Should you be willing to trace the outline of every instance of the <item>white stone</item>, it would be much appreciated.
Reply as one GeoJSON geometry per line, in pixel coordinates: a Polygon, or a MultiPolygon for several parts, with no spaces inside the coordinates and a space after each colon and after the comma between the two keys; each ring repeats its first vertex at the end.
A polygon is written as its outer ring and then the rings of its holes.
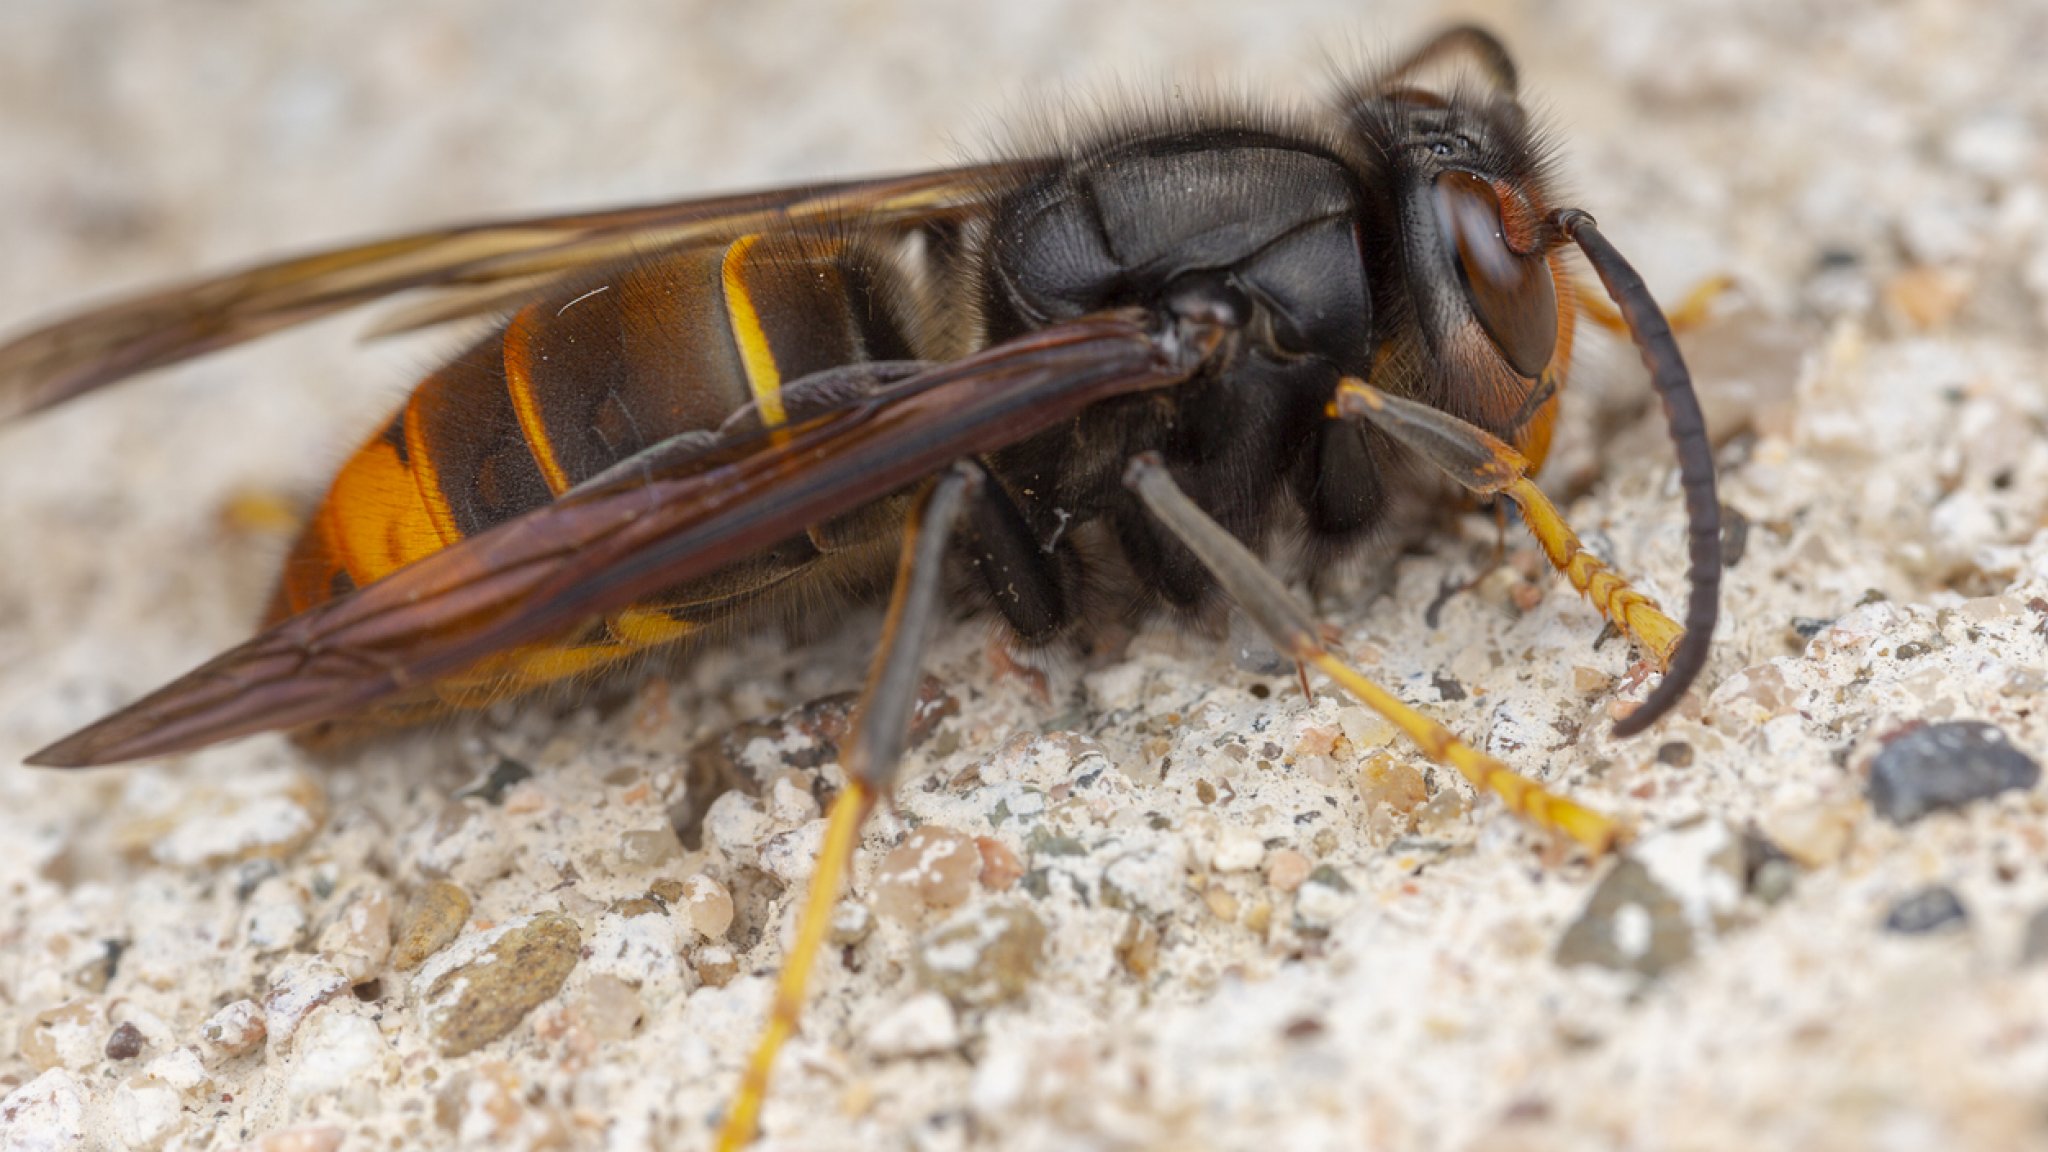
{"type": "Polygon", "coordinates": [[[815,870],[818,856],[824,842],[827,821],[818,819],[795,829],[769,836],[761,845],[758,854],[760,867],[787,885],[795,887],[805,884],[815,870]]]}
{"type": "Polygon", "coordinates": [[[1238,827],[1225,827],[1218,838],[1211,859],[1212,866],[1217,872],[1231,873],[1248,871],[1257,867],[1263,858],[1265,849],[1262,840],[1250,830],[1238,827]]]}
{"type": "Polygon", "coordinates": [[[80,1082],[66,1070],[53,1068],[28,1081],[0,1100],[0,1148],[8,1152],[73,1152],[87,1147],[86,1120],[88,1097],[80,1082]]]}
{"type": "Polygon", "coordinates": [[[130,1149],[151,1150],[162,1147],[183,1125],[183,1108],[178,1091],[169,1085],[152,1079],[139,1077],[125,1081],[115,1089],[111,1103],[111,1118],[115,1136],[122,1146],[130,1149]]]}
{"type": "Polygon", "coordinates": [[[261,1043],[266,1036],[267,1024],[263,1008],[252,1000],[244,999],[225,1005],[201,1026],[201,1036],[209,1044],[228,1056],[240,1055],[261,1043]]]}
{"type": "Polygon", "coordinates": [[[766,801],[767,814],[777,823],[786,826],[806,823],[819,817],[820,807],[815,797],[804,784],[805,777],[795,773],[784,773],[776,778],[768,790],[766,801]]]}
{"type": "Polygon", "coordinates": [[[670,915],[657,913],[629,916],[609,912],[600,917],[594,931],[584,941],[583,971],[608,974],[635,985],[676,985],[685,980],[685,970],[680,952],[681,942],[678,922],[670,915]]]}
{"type": "Polygon", "coordinates": [[[752,866],[758,862],[761,843],[774,831],[774,822],[767,816],[758,798],[733,789],[719,797],[707,808],[704,824],[704,843],[735,863],[752,866]]]}
{"type": "Polygon", "coordinates": [[[357,1082],[382,1082],[383,1065],[390,1059],[381,1033],[373,1020],[351,1011],[329,1011],[315,1016],[296,1045],[288,1085],[288,1092],[294,1100],[303,1101],[340,1091],[357,1082]]]}
{"type": "Polygon", "coordinates": [[[320,1006],[346,993],[349,983],[344,973],[324,961],[308,959],[273,971],[270,989],[264,1001],[265,1024],[270,1042],[278,1046],[289,1042],[299,1025],[320,1006]]]}
{"type": "Polygon", "coordinates": [[[945,996],[932,990],[915,994],[883,1015],[868,1030],[863,1039],[867,1050],[877,1058],[886,1059],[929,1055],[952,1050],[960,1045],[962,1038],[955,1012],[945,996]]]}
{"type": "Polygon", "coordinates": [[[143,1068],[143,1076],[163,1083],[188,1097],[210,1087],[213,1083],[197,1051],[190,1047],[177,1047],[152,1059],[143,1068]]]}

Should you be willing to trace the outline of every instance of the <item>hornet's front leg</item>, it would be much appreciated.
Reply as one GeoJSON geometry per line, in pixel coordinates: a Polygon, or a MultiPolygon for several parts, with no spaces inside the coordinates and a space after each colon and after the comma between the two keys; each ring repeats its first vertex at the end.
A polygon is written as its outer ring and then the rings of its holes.
{"type": "Polygon", "coordinates": [[[1386,394],[1361,381],[1348,378],[1340,383],[1334,412],[1341,418],[1364,418],[1478,496],[1502,496],[1514,503],[1553,566],[1613,625],[1648,651],[1660,671],[1667,667],[1684,631],[1647,596],[1586,549],[1555,506],[1530,478],[1530,464],[1516,449],[1481,429],[1440,410],[1386,394]]]}

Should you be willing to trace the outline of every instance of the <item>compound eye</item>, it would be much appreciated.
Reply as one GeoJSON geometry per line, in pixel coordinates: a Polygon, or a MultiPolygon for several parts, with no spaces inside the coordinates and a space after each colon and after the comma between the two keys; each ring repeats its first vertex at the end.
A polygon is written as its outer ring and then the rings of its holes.
{"type": "Polygon", "coordinates": [[[1523,255],[1511,250],[1505,238],[1500,201],[1489,183],[1465,171],[1447,170],[1435,179],[1435,203],[1440,230],[1457,266],[1468,300],[1482,328],[1520,376],[1535,379],[1549,363],[1556,348],[1558,322],[1554,283],[1547,262],[1541,254],[1523,255]]]}

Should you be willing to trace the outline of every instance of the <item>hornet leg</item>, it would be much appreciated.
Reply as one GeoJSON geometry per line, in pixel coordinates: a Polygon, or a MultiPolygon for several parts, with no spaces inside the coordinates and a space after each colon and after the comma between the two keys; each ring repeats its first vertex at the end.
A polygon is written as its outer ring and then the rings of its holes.
{"type": "Polygon", "coordinates": [[[864,820],[878,799],[890,790],[908,734],[917,690],[919,666],[940,605],[942,566],[951,529],[963,506],[984,481],[978,466],[963,463],[940,475],[917,502],[905,530],[900,563],[877,652],[841,759],[848,783],[830,808],[824,843],[808,889],[793,945],[784,961],[768,1023],[748,1063],[716,1143],[720,1152],[736,1152],[753,1139],[777,1053],[798,1024],[808,979],[824,939],[864,820]]]}
{"type": "Polygon", "coordinates": [[[1245,546],[1195,505],[1177,486],[1157,458],[1148,453],[1133,460],[1124,478],[1162,525],[1195,555],[1244,611],[1281,651],[1304,668],[1315,666],[1410,737],[1434,761],[1456,768],[1477,790],[1498,796],[1511,810],[1539,826],[1564,833],[1596,856],[1609,850],[1625,837],[1619,824],[1513,771],[1503,762],[1468,745],[1437,722],[1417,712],[1343,661],[1327,647],[1311,614],[1245,546]]]}
{"type": "Polygon", "coordinates": [[[1514,502],[1551,563],[1610,623],[1648,651],[1659,670],[1666,669],[1684,631],[1652,601],[1585,548],[1558,510],[1528,476],[1529,463],[1510,446],[1482,430],[1440,410],[1385,394],[1358,379],[1341,380],[1334,408],[1340,418],[1364,418],[1471,491],[1482,496],[1503,496],[1514,502]]]}
{"type": "MultiPolygon", "coordinates": [[[[1722,297],[1738,287],[1734,276],[1723,273],[1708,277],[1695,284],[1666,317],[1674,332],[1691,332],[1703,327],[1712,316],[1713,309],[1722,297]]],[[[1625,336],[1631,333],[1619,309],[1583,288],[1574,290],[1574,300],[1581,313],[1598,326],[1611,333],[1625,336]]]]}

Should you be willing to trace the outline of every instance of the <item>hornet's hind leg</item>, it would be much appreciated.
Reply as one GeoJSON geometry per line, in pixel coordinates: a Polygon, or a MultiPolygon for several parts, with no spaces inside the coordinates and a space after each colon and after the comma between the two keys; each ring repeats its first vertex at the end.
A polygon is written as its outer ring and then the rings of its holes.
{"type": "Polygon", "coordinates": [[[751,1141],[768,1088],[775,1057],[798,1023],[808,978],[822,944],[865,818],[891,786],[910,728],[920,663],[939,608],[943,565],[949,536],[963,505],[971,500],[985,479],[977,466],[961,463],[935,480],[915,505],[905,531],[899,567],[881,638],[842,758],[847,784],[830,809],[825,837],[797,927],[795,940],[785,959],[767,1026],[751,1057],[717,1140],[720,1152],[734,1152],[751,1141]]]}

